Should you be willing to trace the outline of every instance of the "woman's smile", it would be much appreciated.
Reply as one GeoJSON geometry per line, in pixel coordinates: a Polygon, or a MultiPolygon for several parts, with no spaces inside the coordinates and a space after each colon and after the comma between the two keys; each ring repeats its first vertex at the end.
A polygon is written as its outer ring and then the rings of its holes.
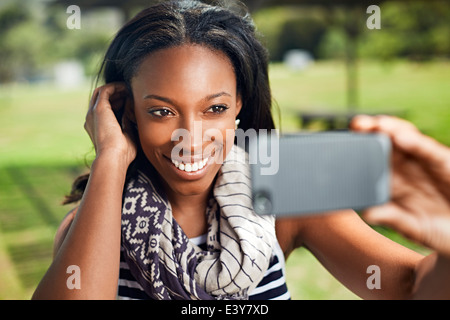
{"type": "Polygon", "coordinates": [[[172,171],[182,179],[187,180],[195,180],[203,178],[208,170],[210,169],[209,167],[210,163],[209,162],[210,158],[203,159],[195,162],[190,163],[180,162],[176,160],[171,160],[167,157],[163,157],[167,160],[168,165],[172,171]]]}
{"type": "Polygon", "coordinates": [[[209,159],[209,157],[206,157],[208,158],[197,160],[191,160],[194,162],[190,162],[175,160],[173,159],[171,160],[174,166],[178,169],[182,171],[189,172],[196,172],[202,169],[206,166],[209,159]]]}

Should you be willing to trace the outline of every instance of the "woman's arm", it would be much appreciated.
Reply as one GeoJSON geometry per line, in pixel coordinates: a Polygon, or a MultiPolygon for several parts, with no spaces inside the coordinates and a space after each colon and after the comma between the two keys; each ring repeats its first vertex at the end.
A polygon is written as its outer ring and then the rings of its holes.
{"type": "Polygon", "coordinates": [[[396,243],[373,230],[354,212],[350,210],[298,218],[277,219],[277,237],[286,257],[296,248],[303,246],[310,250],[313,254],[332,275],[353,292],[364,299],[448,299],[450,290],[450,259],[442,254],[433,253],[425,257],[396,243]],[[379,288],[375,287],[379,283],[379,288]]]}
{"type": "Polygon", "coordinates": [[[85,127],[93,141],[97,154],[92,166],[89,180],[78,210],[59,249],[55,254],[54,260],[33,295],[33,299],[112,299],[116,298],[119,271],[120,255],[121,214],[122,196],[127,169],[129,165],[135,156],[136,150],[130,139],[123,133],[120,125],[114,115],[111,105],[124,95],[125,85],[116,83],[107,85],[96,89],[87,115],[85,127]],[[79,282],[80,288],[74,288],[67,283],[72,274],[70,266],[76,266],[80,276],[79,282]]]}
{"type": "Polygon", "coordinates": [[[422,261],[423,256],[394,242],[373,230],[354,212],[350,210],[340,212],[313,216],[308,218],[304,218],[302,232],[303,243],[324,266],[332,274],[343,284],[360,297],[366,299],[403,299],[411,297],[414,286],[416,266],[422,261]],[[378,280],[380,288],[373,288],[378,280]]]}
{"type": "Polygon", "coordinates": [[[79,207],[75,207],[75,208],[68,212],[60,224],[55,235],[53,249],[53,259],[55,259],[56,255],[61,247],[66,237],[72,223],[75,217],[79,207]]]}

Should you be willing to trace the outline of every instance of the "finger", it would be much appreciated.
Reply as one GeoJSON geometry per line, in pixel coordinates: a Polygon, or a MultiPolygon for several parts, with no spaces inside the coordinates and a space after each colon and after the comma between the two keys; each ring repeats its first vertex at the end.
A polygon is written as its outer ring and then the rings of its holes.
{"type": "Polygon", "coordinates": [[[403,119],[384,115],[372,117],[364,115],[354,116],[351,126],[353,130],[365,132],[379,132],[388,135],[391,139],[394,145],[402,151],[422,160],[429,163],[429,165],[445,165],[450,162],[450,149],[446,146],[441,144],[432,138],[423,134],[411,123],[403,119]]]}
{"type": "Polygon", "coordinates": [[[450,150],[448,147],[441,144],[434,139],[421,133],[413,124],[405,120],[392,117],[383,116],[378,118],[378,131],[388,134],[392,138],[393,144],[403,151],[432,165],[439,165],[447,163],[450,161],[450,150]]]}
{"type": "Polygon", "coordinates": [[[96,113],[103,110],[110,110],[111,112],[112,107],[110,102],[110,98],[114,95],[120,96],[124,96],[127,92],[127,88],[125,84],[121,82],[115,82],[113,83],[109,83],[100,87],[96,88],[93,92],[91,99],[90,105],[87,113],[85,119],[84,127],[94,144],[95,146],[95,137],[94,120],[97,116],[96,113]]]}
{"type": "Polygon", "coordinates": [[[129,93],[125,84],[121,82],[116,82],[114,83],[110,83],[102,87],[99,91],[98,98],[94,108],[99,106],[112,107],[110,108],[117,107],[116,103],[111,103],[111,101],[122,99],[129,93]]]}
{"type": "Polygon", "coordinates": [[[418,131],[415,135],[412,131],[408,137],[406,132],[396,138],[396,144],[406,152],[426,162],[430,165],[441,165],[450,162],[450,149],[446,146],[440,143],[434,139],[428,136],[424,135],[419,132],[418,131]]]}
{"type": "Polygon", "coordinates": [[[354,117],[350,123],[350,129],[358,131],[367,132],[369,132],[375,130],[377,126],[377,122],[375,117],[366,115],[358,115],[354,117]]]}
{"type": "Polygon", "coordinates": [[[92,109],[98,99],[98,95],[100,90],[100,87],[99,87],[94,90],[90,100],[88,111],[92,109]]]}
{"type": "Polygon", "coordinates": [[[362,217],[368,224],[385,226],[391,228],[407,237],[416,241],[422,242],[419,222],[414,216],[406,212],[399,206],[389,201],[389,203],[379,206],[367,209],[363,212],[362,217]]]}
{"type": "Polygon", "coordinates": [[[110,83],[103,86],[97,87],[93,92],[90,102],[87,114],[88,114],[98,107],[99,105],[103,105],[110,106],[109,102],[110,98],[114,93],[116,94],[123,95],[127,92],[127,88],[125,84],[120,82],[116,82],[114,83],[110,83]]]}
{"type": "Polygon", "coordinates": [[[363,115],[359,115],[354,117],[350,125],[352,129],[362,131],[374,131],[381,132],[393,138],[399,135],[400,133],[405,132],[411,133],[412,132],[417,133],[418,131],[413,124],[405,120],[396,117],[384,115],[373,116],[363,115]]]}

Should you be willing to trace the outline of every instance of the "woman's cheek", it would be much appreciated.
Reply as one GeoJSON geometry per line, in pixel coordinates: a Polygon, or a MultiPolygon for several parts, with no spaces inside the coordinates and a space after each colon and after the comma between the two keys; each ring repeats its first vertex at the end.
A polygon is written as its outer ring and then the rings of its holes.
{"type": "Polygon", "coordinates": [[[225,119],[222,121],[213,121],[205,126],[203,133],[203,137],[207,142],[207,146],[204,151],[204,155],[208,155],[215,154],[216,161],[222,163],[234,143],[234,138],[235,134],[233,126],[234,126],[234,120],[225,119]],[[217,152],[220,151],[220,154],[217,152]]]}
{"type": "Polygon", "coordinates": [[[171,127],[157,124],[159,125],[151,125],[141,126],[138,130],[142,149],[144,150],[146,154],[149,152],[155,152],[159,151],[161,153],[168,147],[171,142],[172,129],[171,131],[171,127]]]}

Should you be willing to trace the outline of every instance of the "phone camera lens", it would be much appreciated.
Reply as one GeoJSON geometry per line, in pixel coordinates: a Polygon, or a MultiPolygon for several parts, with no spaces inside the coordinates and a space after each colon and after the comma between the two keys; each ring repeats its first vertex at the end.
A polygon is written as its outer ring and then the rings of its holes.
{"type": "Polygon", "coordinates": [[[270,199],[270,197],[268,193],[264,191],[259,191],[254,194],[253,203],[254,209],[256,213],[261,214],[270,214],[272,210],[272,203],[270,199]]]}

